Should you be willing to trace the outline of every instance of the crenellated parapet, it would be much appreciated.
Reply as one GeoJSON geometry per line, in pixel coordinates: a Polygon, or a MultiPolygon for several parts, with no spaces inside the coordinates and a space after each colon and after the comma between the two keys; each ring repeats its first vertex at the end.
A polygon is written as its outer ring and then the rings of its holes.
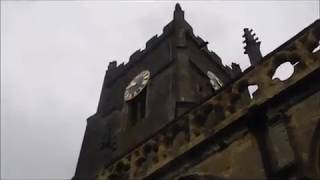
{"type": "Polygon", "coordinates": [[[128,69],[132,67],[132,65],[138,63],[141,59],[142,61],[143,57],[153,50],[167,35],[169,33],[164,33],[159,37],[156,35],[149,39],[146,43],[145,49],[141,50],[140,49],[134,52],[129,58],[129,59],[128,63],[125,64],[123,63],[117,66],[117,62],[115,61],[110,62],[108,68],[106,72],[105,82],[108,86],[109,85],[124,74],[128,69]]]}
{"type": "Polygon", "coordinates": [[[123,63],[117,66],[117,62],[110,62],[107,72],[106,71],[105,83],[107,86],[112,84],[115,80],[122,76],[126,72],[135,64],[142,60],[144,56],[145,56],[154,49],[172,32],[176,33],[177,40],[174,40],[176,48],[182,48],[187,47],[186,40],[187,36],[195,42],[198,46],[201,51],[211,60],[218,65],[218,66],[222,71],[226,72],[235,77],[236,76],[235,72],[238,72],[239,69],[235,70],[231,67],[223,65],[220,57],[213,51],[209,50],[207,46],[208,42],[203,40],[201,37],[194,35],[192,27],[188,23],[184,18],[184,12],[181,8],[179,4],[177,4],[174,13],[173,20],[169,23],[163,28],[163,32],[160,36],[156,35],[152,37],[146,42],[145,49],[141,50],[141,49],[136,50],[129,58],[129,61],[125,64],[123,63]]]}
{"type": "MultiPolygon", "coordinates": [[[[235,124],[242,123],[249,114],[272,100],[281,93],[291,88],[304,79],[312,74],[320,72],[320,50],[315,50],[319,46],[320,36],[320,19],[315,22],[278,48],[262,58],[261,62],[249,68],[239,76],[219,90],[216,94],[173,121],[147,140],[122,157],[108,164],[98,172],[96,178],[103,180],[108,179],[112,180],[121,179],[152,179],[154,174],[159,174],[170,171],[171,164],[185,156],[190,156],[195,149],[204,143],[210,138],[215,145],[214,149],[217,151],[230,143],[231,139],[221,140],[214,139],[218,134],[222,134],[235,124]],[[282,81],[277,78],[273,78],[273,76],[279,66],[288,61],[294,68],[293,74],[287,79],[282,81]],[[257,86],[256,90],[253,94],[246,107],[241,104],[243,92],[253,85],[257,86]]],[[[232,70],[240,72],[238,64],[231,64],[232,70]]],[[[182,163],[176,163],[175,166],[182,166],[182,163]]],[[[115,64],[111,64],[112,69],[115,64]]]]}
{"type": "Polygon", "coordinates": [[[205,41],[200,37],[199,36],[195,36],[193,32],[191,30],[188,34],[191,38],[197,44],[199,48],[210,60],[216,64],[217,64],[217,67],[220,67],[222,71],[226,72],[231,75],[232,78],[237,77],[235,76],[239,75],[239,71],[241,74],[241,71],[240,66],[236,66],[235,67],[236,63],[232,63],[235,64],[231,66],[231,67],[227,65],[223,65],[222,62],[221,58],[213,51],[209,50],[207,46],[210,43],[206,41],[205,41]]]}
{"type": "Polygon", "coordinates": [[[120,76],[125,72],[126,68],[124,63],[122,63],[119,65],[117,65],[117,61],[113,61],[109,63],[108,68],[106,72],[105,78],[105,82],[104,82],[106,86],[108,86],[120,76]]]}

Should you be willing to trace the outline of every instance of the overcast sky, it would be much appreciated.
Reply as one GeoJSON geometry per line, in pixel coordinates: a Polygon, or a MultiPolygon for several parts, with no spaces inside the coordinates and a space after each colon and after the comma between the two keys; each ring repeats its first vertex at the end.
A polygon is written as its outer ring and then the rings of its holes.
{"type": "MultiPolygon", "coordinates": [[[[156,34],[161,34],[163,27],[172,19],[175,2],[130,2],[48,1],[44,2],[32,1],[1,1],[1,179],[70,179],[74,174],[76,165],[86,125],[86,118],[95,113],[105,72],[109,61],[127,62],[130,55],[139,48],[144,48],[147,40],[156,34]]],[[[239,2],[234,1],[214,2],[207,1],[199,2],[193,1],[180,3],[185,13],[185,17],[194,29],[194,33],[209,41],[209,48],[217,53],[222,59],[224,63],[229,65],[232,61],[240,64],[243,69],[249,66],[249,62],[247,56],[243,54],[242,34],[245,27],[252,27],[262,42],[261,49],[263,55],[267,54],[314,21],[319,17],[319,1],[300,1],[294,2],[276,1],[272,2],[258,1],[251,2],[247,1],[239,2]]]]}

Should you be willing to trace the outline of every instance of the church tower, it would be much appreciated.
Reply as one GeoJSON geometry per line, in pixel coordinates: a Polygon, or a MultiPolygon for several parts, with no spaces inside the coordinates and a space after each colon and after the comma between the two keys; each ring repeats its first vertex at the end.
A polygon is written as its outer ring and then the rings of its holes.
{"type": "Polygon", "coordinates": [[[219,56],[215,53],[207,49],[207,43],[199,37],[194,35],[192,27],[188,24],[184,18],[184,13],[179,4],[176,4],[173,20],[169,24],[164,27],[163,32],[159,37],[156,35],[147,41],[145,50],[138,50],[132,54],[127,64],[123,64],[117,65],[116,61],[110,62],[105,77],[101,93],[97,112],[87,120],[87,126],[74,178],[94,178],[99,168],[104,166],[115,159],[126,153],[170,122],[183,114],[203,100],[211,96],[222,87],[241,72],[240,68],[237,64],[233,64],[232,68],[223,65],[219,56]]]}
{"type": "Polygon", "coordinates": [[[97,112],[92,116],[87,119],[87,125],[79,158],[74,179],[94,179],[100,169],[106,166],[111,162],[127,153],[172,121],[184,114],[192,108],[217,92],[226,84],[242,72],[239,65],[233,63],[231,67],[225,66],[218,55],[207,48],[208,43],[199,37],[194,35],[192,27],[188,24],[184,18],[184,12],[177,3],[174,12],[173,20],[163,28],[163,33],[159,36],[156,35],[146,42],[146,48],[143,50],[138,50],[132,54],[127,64],[123,64],[118,65],[116,61],[110,62],[105,76],[102,88],[97,112]]]}

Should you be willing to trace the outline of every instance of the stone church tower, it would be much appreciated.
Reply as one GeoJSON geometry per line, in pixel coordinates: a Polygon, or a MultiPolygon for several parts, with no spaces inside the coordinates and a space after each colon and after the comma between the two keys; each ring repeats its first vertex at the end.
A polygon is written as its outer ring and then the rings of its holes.
{"type": "MultiPolygon", "coordinates": [[[[145,50],[138,50],[132,54],[127,64],[117,65],[116,61],[110,63],[107,70],[102,88],[97,112],[87,119],[87,125],[75,175],[73,179],[105,179],[117,180],[134,179],[186,179],[255,178],[267,178],[281,175],[285,177],[308,176],[302,170],[300,174],[292,174],[302,160],[293,147],[292,143],[303,143],[294,138],[289,144],[290,130],[286,129],[289,125],[285,124],[293,116],[289,112],[295,113],[299,111],[288,107],[301,108],[293,106],[304,99],[315,93],[320,83],[310,85],[311,80],[319,80],[319,69],[313,68],[304,71],[305,67],[313,63],[320,67],[318,50],[313,56],[316,60],[310,61],[308,65],[302,65],[304,60],[310,60],[306,57],[300,61],[294,58],[290,60],[300,74],[297,79],[301,79],[309,74],[318,73],[302,84],[310,86],[311,91],[306,96],[306,91],[283,90],[294,84],[296,80],[292,76],[289,83],[280,85],[275,84],[282,82],[275,81],[268,85],[267,80],[261,73],[273,74],[278,66],[285,61],[273,62],[279,57],[291,55],[289,51],[274,58],[275,53],[292,45],[288,42],[263,58],[260,51],[260,44],[249,29],[244,29],[245,47],[245,53],[249,55],[252,66],[243,73],[238,64],[233,63],[231,67],[223,65],[219,56],[207,48],[207,42],[194,35],[192,28],[184,19],[184,13],[178,3],[175,8],[173,20],[165,26],[161,35],[152,37],[147,43],[145,50]],[[251,96],[247,88],[252,85],[258,86],[258,90],[251,96]],[[297,98],[287,99],[291,95],[297,98]],[[277,96],[277,100],[272,100],[273,96],[277,96]],[[280,95],[280,91],[285,94],[280,95]]],[[[310,32],[311,36],[305,36],[304,42],[300,44],[299,49],[305,45],[313,48],[317,45],[312,41],[319,41],[319,22],[316,22],[301,33],[310,32]]],[[[320,118],[319,111],[320,96],[317,92],[314,97],[315,101],[307,100],[310,106],[315,105],[318,109],[309,111],[315,118],[320,118]]],[[[314,170],[309,176],[318,177],[314,170]]],[[[299,37],[293,38],[292,42],[304,35],[300,33],[299,37]]],[[[320,129],[319,120],[311,120],[314,123],[318,123],[320,129]]],[[[303,136],[298,133],[290,136],[303,136]]],[[[296,51],[297,58],[300,51],[296,51]]],[[[309,127],[309,123],[303,125],[309,127]]]]}

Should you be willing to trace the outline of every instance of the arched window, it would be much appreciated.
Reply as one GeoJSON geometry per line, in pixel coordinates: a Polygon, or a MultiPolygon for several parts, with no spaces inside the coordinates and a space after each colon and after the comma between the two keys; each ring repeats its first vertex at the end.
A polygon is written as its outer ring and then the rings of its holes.
{"type": "Polygon", "coordinates": [[[147,88],[144,88],[138,96],[130,101],[128,101],[128,113],[130,122],[130,126],[134,126],[137,122],[137,121],[145,118],[146,110],[146,100],[147,88]]]}

